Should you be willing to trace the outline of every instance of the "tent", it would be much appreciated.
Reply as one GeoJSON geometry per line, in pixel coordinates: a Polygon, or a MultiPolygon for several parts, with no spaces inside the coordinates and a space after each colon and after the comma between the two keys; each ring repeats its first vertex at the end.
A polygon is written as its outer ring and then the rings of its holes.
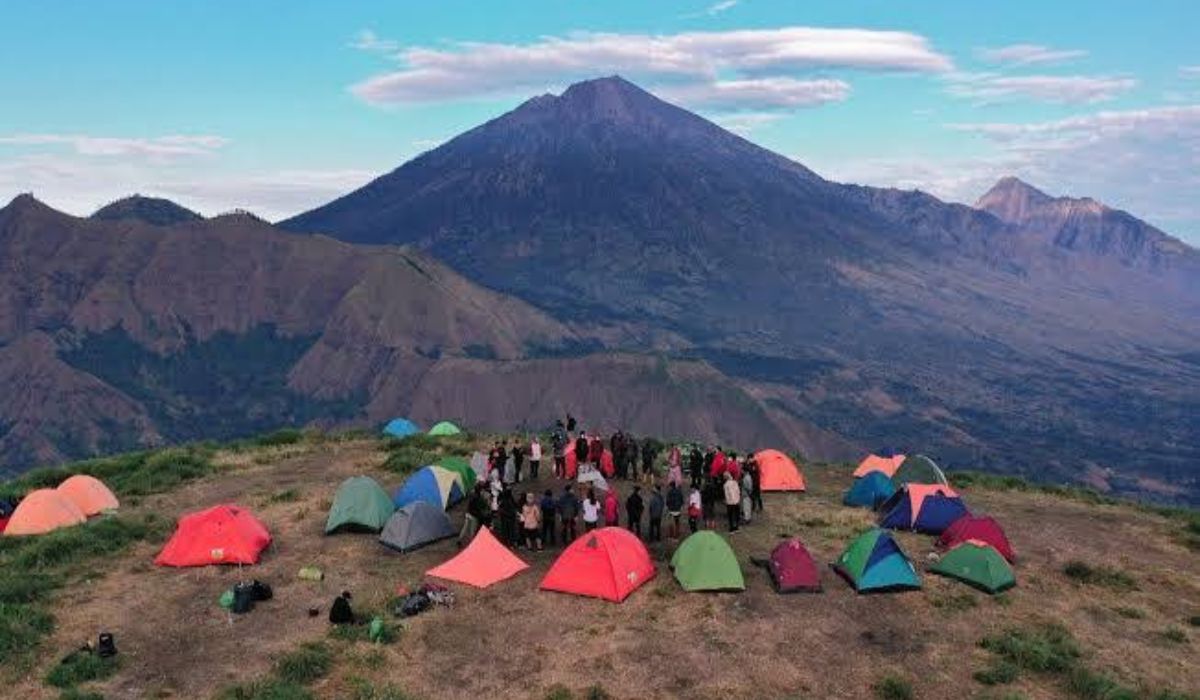
{"type": "Polygon", "coordinates": [[[528,568],[528,565],[500,543],[488,528],[481,528],[469,545],[455,556],[442,564],[427,571],[425,575],[467,584],[479,588],[486,588],[515,575],[528,568]]]}
{"type": "Polygon", "coordinates": [[[755,461],[759,468],[761,491],[806,491],[806,486],[803,477],[794,461],[781,451],[770,449],[758,451],[754,456],[755,461]]]}
{"type": "MultiPolygon", "coordinates": [[[[475,470],[465,458],[454,456],[442,458],[436,465],[458,475],[464,494],[472,489],[479,479],[479,472],[475,470]]],[[[486,457],[483,462],[486,466],[486,457]]]]}
{"type": "Polygon", "coordinates": [[[974,540],[969,540],[956,546],[948,552],[935,564],[929,568],[930,572],[955,579],[993,595],[1016,585],[1015,576],[1010,565],[998,551],[986,543],[974,540]]]}
{"type": "Polygon", "coordinates": [[[393,495],[392,501],[397,509],[419,500],[424,501],[443,509],[448,508],[464,498],[465,492],[461,482],[461,478],[456,472],[436,466],[426,466],[413,473],[393,495]]]}
{"type": "Polygon", "coordinates": [[[947,528],[943,531],[937,543],[938,548],[949,549],[962,542],[973,540],[981,541],[993,547],[1008,561],[1015,561],[1015,553],[1002,528],[997,521],[990,517],[978,517],[967,515],[956,520],[947,528]]]}
{"type": "Polygon", "coordinates": [[[877,508],[894,495],[895,489],[890,478],[880,471],[872,471],[861,477],[855,479],[851,487],[847,491],[843,498],[843,505],[877,508]]]}
{"type": "Polygon", "coordinates": [[[14,511],[3,534],[9,536],[44,534],[60,528],[81,524],[86,521],[86,516],[70,499],[54,489],[38,489],[28,494],[18,505],[14,511]]]}
{"type": "Polygon", "coordinates": [[[860,462],[853,474],[854,477],[862,477],[874,471],[883,472],[889,479],[894,475],[897,470],[906,459],[905,455],[882,456],[878,454],[870,454],[860,462]]]}
{"type": "Polygon", "coordinates": [[[881,506],[879,523],[881,527],[896,529],[908,529],[931,534],[940,534],[956,520],[969,513],[965,505],[954,490],[948,486],[911,483],[903,487],[898,491],[881,506]]]}
{"type": "Polygon", "coordinates": [[[419,499],[399,509],[388,520],[379,537],[380,543],[402,552],[408,552],[435,541],[453,536],[457,534],[447,515],[440,507],[419,499]]]}
{"type": "Polygon", "coordinates": [[[258,562],[262,551],[270,544],[272,538],[265,526],[247,510],[235,505],[223,504],[204,510],[188,514],[180,518],[175,532],[154,561],[158,566],[188,567],[218,564],[254,564],[258,562]]]}
{"type": "Polygon", "coordinates": [[[722,536],[711,530],[702,530],[688,536],[676,549],[670,564],[676,578],[685,591],[720,591],[745,590],[743,575],[735,554],[728,543],[722,536]]]}
{"type": "Polygon", "coordinates": [[[813,558],[798,538],[792,538],[778,544],[772,551],[768,561],[768,569],[776,591],[780,593],[807,592],[819,592],[822,588],[818,569],[813,558]]]}
{"type": "Polygon", "coordinates": [[[428,432],[429,435],[434,436],[446,436],[457,435],[462,432],[460,428],[452,422],[448,421],[441,421],[433,426],[428,432]]]}
{"type": "Polygon", "coordinates": [[[905,458],[892,476],[893,483],[897,488],[908,483],[948,485],[948,481],[942,471],[931,458],[922,455],[905,458]]]}
{"type": "Polygon", "coordinates": [[[908,558],[902,551],[889,532],[879,528],[873,528],[863,533],[854,540],[832,566],[858,593],[899,591],[920,589],[920,582],[916,572],[908,558]]]}
{"type": "Polygon", "coordinates": [[[324,532],[330,534],[340,529],[356,529],[372,531],[378,531],[382,529],[395,509],[392,501],[378,483],[366,476],[359,476],[346,479],[337,489],[324,532]]]}
{"type": "Polygon", "coordinates": [[[411,420],[401,417],[397,417],[388,422],[383,429],[385,435],[397,438],[404,438],[421,432],[420,428],[411,420]]]}
{"type": "Polygon", "coordinates": [[[60,484],[56,490],[74,503],[85,516],[92,516],[107,511],[116,510],[119,506],[118,499],[104,483],[94,477],[88,475],[78,474],[70,477],[60,484]]]}
{"type": "Polygon", "coordinates": [[[656,569],[644,544],[629,531],[619,527],[604,527],[584,534],[573,542],[556,560],[540,583],[539,589],[592,597],[619,602],[656,575],[656,569]]]}

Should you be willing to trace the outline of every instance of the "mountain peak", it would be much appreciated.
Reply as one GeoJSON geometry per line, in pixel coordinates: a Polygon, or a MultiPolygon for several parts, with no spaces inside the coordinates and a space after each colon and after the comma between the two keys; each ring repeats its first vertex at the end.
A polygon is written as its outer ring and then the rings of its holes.
{"type": "Polygon", "coordinates": [[[138,193],[113,202],[96,211],[90,218],[109,221],[128,220],[135,220],[158,226],[165,226],[192,221],[202,220],[202,216],[195,212],[167,199],[143,196],[138,193]]]}
{"type": "Polygon", "coordinates": [[[1049,195],[1015,176],[1007,176],[1002,178],[976,202],[975,208],[987,211],[1003,221],[1010,223],[1018,223],[1024,220],[1031,210],[1053,200],[1049,195]]]}

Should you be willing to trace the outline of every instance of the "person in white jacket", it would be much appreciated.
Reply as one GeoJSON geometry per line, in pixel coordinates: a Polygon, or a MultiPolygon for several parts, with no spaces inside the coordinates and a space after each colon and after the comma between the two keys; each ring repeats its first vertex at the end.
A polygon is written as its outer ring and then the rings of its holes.
{"type": "Polygon", "coordinates": [[[730,472],[726,471],[724,475],[725,481],[723,489],[724,493],[724,500],[727,510],[729,532],[734,532],[738,530],[739,526],[741,506],[741,490],[738,483],[730,472]]]}
{"type": "Polygon", "coordinates": [[[531,438],[529,445],[530,475],[531,480],[537,480],[539,475],[539,471],[542,455],[542,448],[538,438],[536,435],[531,438]]]}

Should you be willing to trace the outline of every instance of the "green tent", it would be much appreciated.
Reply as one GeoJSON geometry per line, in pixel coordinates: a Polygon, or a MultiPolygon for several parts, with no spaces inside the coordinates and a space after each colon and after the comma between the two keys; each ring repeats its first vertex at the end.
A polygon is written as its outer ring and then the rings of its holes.
{"type": "Polygon", "coordinates": [[[892,482],[897,490],[903,485],[907,483],[948,485],[948,481],[942,471],[932,459],[923,455],[917,455],[906,458],[892,477],[892,482]]]}
{"type": "Polygon", "coordinates": [[[457,474],[461,477],[463,490],[466,495],[476,484],[478,475],[471,467],[467,459],[455,456],[443,457],[436,464],[441,467],[457,474]]]}
{"type": "Polygon", "coordinates": [[[433,426],[428,432],[429,435],[434,436],[444,436],[457,435],[462,432],[458,426],[449,421],[441,421],[433,426]]]}
{"type": "Polygon", "coordinates": [[[936,564],[929,568],[930,572],[959,580],[991,595],[1015,586],[1015,576],[1009,564],[997,550],[985,543],[969,540],[951,549],[936,564]]]}
{"type": "Polygon", "coordinates": [[[912,564],[887,531],[879,528],[874,528],[863,533],[852,542],[833,565],[834,570],[845,579],[860,593],[911,590],[920,588],[920,583],[912,564]]]}
{"type": "Polygon", "coordinates": [[[340,529],[358,529],[378,532],[382,529],[395,510],[392,500],[376,481],[367,476],[358,476],[346,479],[338,488],[326,523],[325,533],[330,534],[340,529]]]}
{"type": "Polygon", "coordinates": [[[671,566],[678,581],[686,591],[720,591],[745,589],[743,574],[733,551],[725,539],[712,530],[702,530],[691,535],[680,544],[671,559],[671,566]]]}

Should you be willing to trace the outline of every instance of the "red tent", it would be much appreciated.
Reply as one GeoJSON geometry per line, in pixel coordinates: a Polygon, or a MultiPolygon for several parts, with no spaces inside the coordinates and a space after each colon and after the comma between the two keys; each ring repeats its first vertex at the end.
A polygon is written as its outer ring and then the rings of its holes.
{"type": "Polygon", "coordinates": [[[780,543],[772,551],[767,565],[777,592],[782,593],[805,592],[819,592],[822,588],[818,568],[810,554],[798,538],[793,538],[780,543]]]}
{"type": "Polygon", "coordinates": [[[540,584],[540,589],[600,598],[620,603],[631,593],[656,575],[656,569],[644,544],[629,531],[618,527],[605,527],[585,534],[574,541],[556,560],[540,584]]]}
{"type": "Polygon", "coordinates": [[[528,565],[498,541],[488,528],[481,528],[469,545],[454,557],[440,565],[427,571],[426,575],[467,584],[480,588],[488,587],[513,576],[528,568],[528,565]]]}
{"type": "Polygon", "coordinates": [[[758,451],[754,457],[759,469],[761,491],[805,491],[806,487],[803,477],[794,461],[783,452],[772,449],[758,451]]]}
{"type": "Polygon", "coordinates": [[[271,543],[271,537],[265,526],[248,511],[238,506],[225,504],[183,516],[179,521],[176,531],[155,560],[155,565],[183,567],[217,564],[254,564],[258,562],[261,551],[271,543]]]}
{"type": "Polygon", "coordinates": [[[9,521],[9,517],[0,517],[0,533],[3,533],[7,527],[9,521]]]}
{"type": "Polygon", "coordinates": [[[957,519],[942,533],[937,542],[937,546],[942,549],[948,549],[968,540],[976,540],[992,546],[1006,559],[1011,562],[1016,560],[1015,553],[1002,528],[997,521],[990,517],[978,517],[966,515],[957,519]]]}

